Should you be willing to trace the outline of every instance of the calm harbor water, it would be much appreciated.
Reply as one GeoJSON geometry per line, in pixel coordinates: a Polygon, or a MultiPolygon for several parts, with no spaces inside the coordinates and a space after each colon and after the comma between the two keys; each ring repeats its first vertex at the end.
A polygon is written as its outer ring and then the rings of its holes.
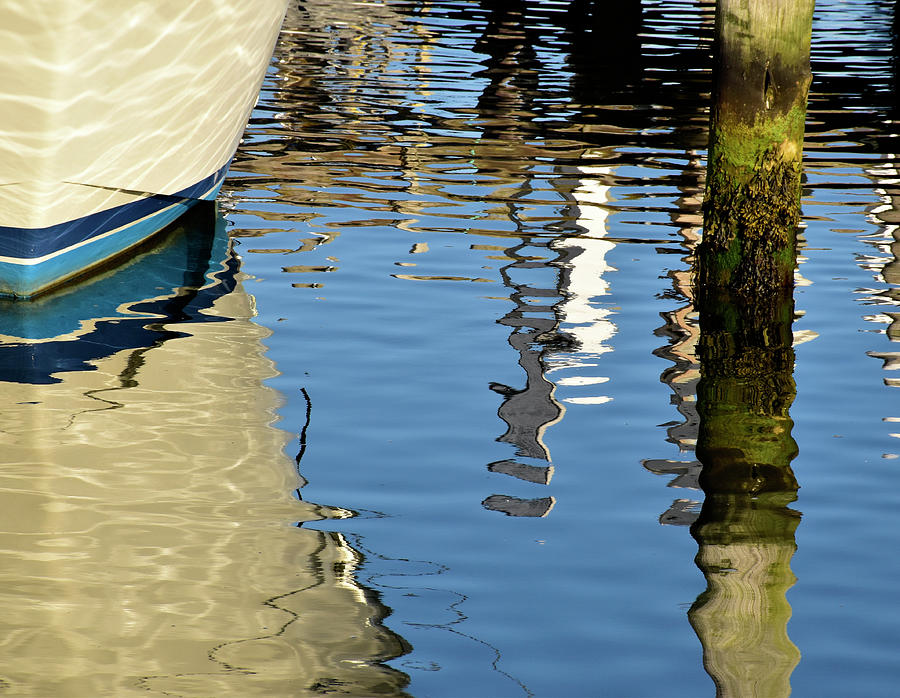
{"type": "Polygon", "coordinates": [[[691,301],[691,253],[700,238],[714,2],[651,0],[600,11],[599,3],[468,0],[355,2],[306,1],[290,8],[264,90],[214,215],[204,209],[124,267],[30,305],[5,303],[0,313],[3,471],[0,492],[0,695],[580,697],[739,696],[895,696],[900,683],[897,538],[900,527],[900,350],[898,104],[894,4],[881,0],[820,0],[815,16],[794,343],[789,432],[799,451],[787,467],[797,484],[755,511],[778,518],[778,535],[756,536],[751,513],[713,540],[698,479],[698,318],[691,301]]]}

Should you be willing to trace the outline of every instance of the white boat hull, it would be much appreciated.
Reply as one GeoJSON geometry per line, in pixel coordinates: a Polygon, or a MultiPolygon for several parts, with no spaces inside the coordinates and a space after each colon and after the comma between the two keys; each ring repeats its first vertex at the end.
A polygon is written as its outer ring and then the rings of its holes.
{"type": "Polygon", "coordinates": [[[0,294],[19,297],[33,296],[126,252],[177,218],[196,201],[215,198],[256,100],[284,15],[286,0],[97,0],[74,3],[67,0],[5,0],[0,6],[0,294]]]}

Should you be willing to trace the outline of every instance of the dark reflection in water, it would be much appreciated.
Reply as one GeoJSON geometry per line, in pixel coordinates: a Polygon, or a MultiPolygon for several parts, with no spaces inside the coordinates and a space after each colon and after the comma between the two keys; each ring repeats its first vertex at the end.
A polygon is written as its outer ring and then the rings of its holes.
{"type": "MultiPolygon", "coordinates": [[[[518,457],[546,462],[538,465],[508,460],[490,463],[487,470],[544,485],[550,484],[553,471],[550,453],[542,439],[545,429],[560,419],[564,410],[554,398],[555,385],[545,378],[544,355],[565,339],[557,333],[559,321],[554,309],[560,302],[559,278],[561,273],[546,255],[554,256],[546,240],[531,241],[524,229],[521,244],[503,249],[503,255],[512,261],[501,269],[504,285],[511,290],[510,298],[516,306],[497,322],[513,329],[508,342],[519,355],[519,363],[526,373],[526,385],[520,389],[494,382],[489,387],[504,398],[497,415],[509,426],[499,440],[515,445],[518,457]],[[548,269],[556,272],[545,287],[515,281],[517,270],[548,269]]],[[[476,49],[488,56],[478,74],[488,81],[477,102],[477,123],[483,127],[476,151],[476,166],[481,172],[495,169],[497,156],[490,141],[522,141],[536,125],[534,120],[539,90],[534,43],[538,37],[523,24],[524,3],[491,3],[485,31],[475,44],[476,49]]],[[[495,493],[483,501],[483,507],[513,516],[546,516],[556,501],[551,497],[538,497],[528,500],[495,493]]],[[[527,176],[509,193],[508,214],[510,220],[519,221],[533,186],[527,176]]]]}
{"type": "MultiPolygon", "coordinates": [[[[472,1],[339,3],[310,0],[291,6],[270,82],[227,186],[232,210],[258,219],[235,233],[245,255],[271,259],[285,317],[347,274],[350,263],[327,251],[343,235],[407,233],[389,279],[412,296],[425,285],[470,284],[503,304],[486,321],[496,346],[473,348],[473,364],[494,350],[511,366],[477,384],[490,401],[484,450],[468,451],[485,480],[464,493],[475,514],[454,502],[453,522],[429,520],[406,502],[395,505],[409,526],[434,525],[396,543],[414,549],[430,579],[452,553],[460,566],[499,539],[512,542],[503,560],[476,559],[480,578],[442,577],[414,620],[403,626],[394,609],[426,590],[376,579],[385,567],[405,572],[420,563],[381,554],[364,535],[315,530],[314,521],[349,518],[346,530],[365,530],[364,517],[288,495],[300,486],[292,461],[314,471],[307,455],[317,441],[313,390],[285,394],[300,406],[299,448],[285,457],[285,436],[272,426],[280,398],[264,384],[277,373],[264,356],[268,331],[254,322],[253,302],[222,228],[172,240],[135,261],[150,289],[94,282],[86,309],[65,293],[0,315],[0,377],[4,382],[5,528],[0,534],[2,568],[31,587],[3,587],[4,650],[24,668],[3,669],[13,687],[53,673],[35,692],[54,696],[63,681],[78,695],[125,695],[107,675],[111,660],[145,689],[180,695],[407,695],[412,674],[442,668],[477,677],[478,662],[520,696],[547,674],[593,686],[619,659],[616,636],[601,663],[594,644],[607,621],[593,604],[632,585],[620,634],[642,652],[663,617],[691,632],[677,607],[641,617],[659,586],[601,566],[608,558],[629,567],[641,553],[604,541],[602,554],[585,554],[590,519],[577,517],[572,483],[597,465],[552,437],[568,424],[601,428],[614,394],[607,365],[639,344],[617,344],[630,320],[606,302],[620,279],[611,263],[647,249],[666,257],[664,281],[629,306],[662,300],[662,320],[638,330],[670,365],[659,377],[671,390],[673,420],[662,425],[658,440],[683,458],[655,458],[651,442],[609,453],[620,467],[665,474],[682,493],[659,521],[691,526],[706,587],[688,613],[720,695],[786,696],[799,653],[787,634],[798,486],[792,471],[793,301],[751,319],[724,298],[695,299],[689,271],[699,234],[714,3],[710,0],[599,2],[472,1]],[[544,628],[530,618],[506,630],[503,621],[472,597],[506,585],[522,559],[534,557],[535,607],[585,586],[591,589],[544,628]],[[542,559],[504,528],[555,534],[559,557],[542,559]],[[427,236],[456,243],[469,258],[447,262],[427,236]],[[432,647],[406,639],[426,626],[444,633],[432,647]],[[473,547],[462,551],[433,543],[449,529],[473,547]],[[556,656],[536,644],[575,637],[556,656]],[[97,422],[96,400],[118,390],[97,422]],[[569,502],[560,492],[561,472],[569,479],[569,502]],[[48,406],[38,423],[29,404],[48,406]],[[65,324],[36,325],[37,315],[65,324]]],[[[870,212],[881,224],[877,258],[857,260],[881,274],[888,289],[865,293],[897,340],[896,163],[884,158],[896,137],[896,67],[887,66],[893,2],[853,3],[855,22],[826,8],[819,20],[827,37],[816,48],[809,134],[817,196],[867,194],[872,182],[845,187],[839,177],[864,161],[887,206],[870,212]],[[845,49],[853,44],[875,78],[862,80],[847,71],[845,49]]],[[[599,484],[588,505],[652,522],[664,505],[607,501],[599,484]]],[[[448,330],[420,308],[402,320],[437,335],[448,330]]],[[[385,348],[360,339],[371,327],[361,305],[359,365],[385,348]]],[[[295,387],[308,365],[279,365],[295,387]]],[[[401,473],[397,498],[408,499],[414,474],[401,473]]],[[[894,352],[872,351],[889,369],[899,364],[894,352]]],[[[651,694],[629,664],[634,693],[651,694]]],[[[609,465],[605,487],[621,476],[609,465]]]]}
{"type": "MultiPolygon", "coordinates": [[[[881,230],[870,242],[878,252],[870,259],[862,260],[865,265],[873,270],[888,287],[871,295],[870,302],[886,309],[881,311],[890,321],[885,331],[887,337],[892,343],[900,341],[900,312],[894,309],[900,299],[900,229],[900,195],[897,163],[888,161],[881,167],[871,170],[870,174],[878,186],[882,199],[882,204],[871,209],[870,214],[880,225],[881,230]]],[[[869,351],[868,356],[881,360],[884,370],[896,370],[900,365],[900,351],[869,351]]],[[[900,378],[886,377],[883,382],[890,386],[900,386],[900,378]]]]}
{"type": "MultiPolygon", "coordinates": [[[[564,277],[581,263],[577,245],[558,253],[542,222],[528,220],[527,201],[541,201],[548,178],[556,192],[572,203],[554,227],[559,240],[592,232],[579,223],[578,167],[587,157],[601,169],[587,176],[606,185],[630,185],[629,178],[614,175],[615,166],[640,162],[646,167],[654,158],[633,155],[622,145],[659,150],[683,148],[689,162],[697,159],[693,149],[705,147],[705,107],[714,3],[621,3],[611,10],[586,2],[546,8],[522,1],[447,4],[444,9],[451,31],[474,40],[473,48],[485,56],[475,76],[486,80],[466,127],[478,127],[471,158],[464,158],[473,181],[487,180],[493,187],[486,205],[491,219],[511,221],[514,228],[501,234],[524,236],[516,247],[500,246],[515,261],[501,272],[515,308],[498,321],[516,328],[510,338],[527,376],[523,389],[496,383],[491,387],[505,398],[498,414],[509,427],[501,440],[515,444],[518,455],[548,462],[535,465],[508,460],[491,463],[490,470],[533,482],[549,483],[553,467],[541,434],[563,415],[564,409],[554,397],[555,384],[547,378],[547,355],[578,349],[578,342],[559,330],[561,299],[571,292],[564,277]],[[514,281],[517,269],[542,269],[559,278],[540,287],[514,281]],[[563,74],[542,62],[539,51],[560,52],[571,73],[563,74]],[[540,160],[556,163],[552,176],[534,166],[540,160]],[[673,6],[678,9],[679,32],[671,32],[673,6]],[[659,112],[659,104],[677,113],[677,117],[659,112]],[[595,31],[606,37],[598,43],[595,31]]],[[[277,131],[258,127],[256,140],[239,158],[238,167],[260,174],[248,181],[259,187],[276,173],[281,200],[295,195],[318,198],[317,181],[326,186],[361,167],[361,174],[375,175],[366,190],[379,194],[378,170],[403,172],[407,192],[448,197],[440,179],[426,174],[425,165],[468,155],[469,145],[452,137],[464,125],[452,116],[440,118],[413,111],[399,100],[378,100],[374,83],[358,82],[371,93],[359,92],[341,106],[326,76],[364,62],[373,77],[401,47],[390,44],[394,37],[367,33],[371,21],[393,26],[406,13],[415,18],[418,7],[397,2],[364,16],[348,7],[341,10],[352,22],[330,26],[331,38],[311,32],[291,34],[282,46],[279,105],[304,105],[276,115],[277,131]],[[331,41],[348,48],[344,66],[326,59],[321,47],[331,41]],[[366,47],[356,55],[348,49],[355,40],[366,47]],[[327,115],[333,110],[342,116],[340,125],[327,115]],[[364,152],[357,166],[348,159],[364,152]],[[326,160],[303,155],[332,154],[326,160]]],[[[289,17],[288,26],[318,26],[323,17],[319,3],[307,2],[289,17]]],[[[384,212],[403,216],[422,212],[416,197],[394,198],[384,212]]],[[[689,167],[673,182],[691,197],[697,186],[697,169],[689,167]]],[[[647,461],[656,472],[695,473],[697,465],[647,461]]],[[[529,509],[521,500],[498,494],[484,501],[499,509],[508,501],[520,513],[529,509]]],[[[338,267],[292,265],[283,269],[291,274],[322,274],[338,267]]],[[[439,38],[423,32],[420,43],[408,48],[426,52],[439,38]]],[[[379,211],[378,199],[348,198],[345,203],[364,202],[369,213],[379,211]]],[[[379,215],[371,221],[349,220],[336,225],[356,226],[392,220],[379,215]]],[[[334,233],[323,227],[323,238],[300,241],[306,246],[327,243],[334,233]]],[[[408,280],[448,280],[455,276],[397,275],[408,280]]],[[[321,205],[341,205],[340,195],[330,192],[321,205]]],[[[535,511],[544,513],[552,498],[538,497],[535,511]]],[[[678,389],[688,395],[693,383],[682,381],[678,389]]],[[[251,250],[287,254],[291,249],[251,250]]],[[[299,281],[293,286],[320,286],[299,281]]]]}
{"type": "MultiPolygon", "coordinates": [[[[682,238],[685,254],[679,259],[685,267],[672,269],[667,273],[673,284],[665,296],[680,304],[677,308],[661,313],[664,324],[655,330],[655,335],[668,339],[666,344],[654,350],[654,354],[673,363],[660,376],[661,381],[669,386],[672,392],[670,399],[681,418],[662,425],[666,427],[667,441],[677,446],[680,454],[691,455],[696,447],[700,419],[698,414],[696,397],[700,368],[696,350],[699,337],[699,325],[694,303],[694,287],[692,269],[694,253],[701,236],[702,224],[701,202],[703,197],[703,180],[704,170],[699,158],[695,156],[686,170],[684,180],[679,186],[679,197],[676,201],[677,208],[670,214],[672,223],[682,238]]],[[[667,485],[673,488],[700,491],[698,478],[701,466],[698,460],[646,459],[641,462],[648,470],[660,475],[674,475],[667,485]]],[[[681,496],[659,517],[660,523],[668,525],[690,525],[697,517],[700,503],[691,497],[681,496]]]]}
{"type": "MultiPolygon", "coordinates": [[[[554,396],[557,385],[547,378],[547,359],[555,353],[579,350],[578,340],[560,329],[569,268],[580,250],[554,246],[555,238],[534,238],[528,234],[528,199],[541,189],[540,174],[523,172],[521,181],[510,180],[514,188],[508,193],[507,215],[517,226],[521,243],[503,248],[503,254],[510,262],[499,270],[514,306],[497,322],[512,329],[508,342],[517,353],[526,378],[524,387],[518,389],[496,382],[489,387],[504,398],[497,415],[507,424],[507,431],[497,440],[515,445],[517,457],[539,462],[536,464],[509,459],[488,464],[488,470],[537,484],[549,485],[554,471],[551,454],[543,439],[545,431],[564,416],[564,407],[554,396]],[[529,280],[529,270],[543,270],[540,284],[529,280]]],[[[521,142],[542,128],[537,118],[541,108],[540,66],[533,47],[540,41],[540,26],[526,21],[526,2],[500,2],[485,4],[489,12],[484,32],[474,46],[487,56],[478,75],[489,79],[477,102],[476,123],[483,127],[475,151],[478,171],[495,170],[499,156],[494,141],[521,142]]],[[[484,507],[513,516],[547,516],[555,504],[555,497],[546,496],[530,499],[494,494],[482,501],[484,507]]],[[[553,184],[564,198],[575,201],[570,190],[579,183],[573,178],[564,183],[557,179],[553,184]]],[[[559,235],[578,233],[572,224],[562,224],[559,235]]]]}
{"type": "MultiPolygon", "coordinates": [[[[579,239],[583,235],[605,237],[609,185],[618,182],[611,165],[622,153],[600,147],[610,139],[620,143],[634,134],[611,120],[627,116],[621,112],[603,109],[605,105],[643,87],[642,21],[654,22],[654,9],[643,11],[638,1],[601,9],[590,3],[572,3],[561,12],[545,11],[527,2],[496,2],[483,5],[488,11],[484,30],[474,47],[487,56],[478,75],[489,79],[478,99],[475,123],[482,127],[475,149],[477,172],[496,172],[498,167],[543,157],[556,161],[551,186],[565,203],[565,215],[554,226],[554,237],[528,235],[527,202],[541,192],[541,180],[549,177],[537,168],[527,167],[516,177],[512,170],[502,173],[511,180],[506,214],[522,237],[521,244],[503,249],[512,262],[500,271],[515,307],[497,322],[514,328],[509,340],[526,375],[525,387],[517,389],[496,382],[490,387],[505,398],[497,414],[509,427],[499,440],[515,444],[518,457],[547,462],[538,465],[508,460],[491,463],[488,469],[534,483],[549,484],[554,467],[543,437],[545,430],[564,417],[565,408],[554,396],[557,385],[547,377],[553,356],[588,356],[615,328],[589,300],[601,292],[602,279],[581,277],[577,286],[573,278],[579,266],[595,273],[604,271],[603,257],[613,244],[579,239]],[[547,32],[559,32],[553,42],[568,49],[567,61],[572,71],[569,82],[557,82],[541,64],[534,47],[548,43],[547,32]],[[570,116],[565,130],[583,142],[531,144],[532,152],[505,154],[491,149],[501,145],[506,149],[530,138],[552,138],[560,128],[548,106],[564,105],[570,116]],[[524,269],[548,271],[544,284],[516,282],[524,269]],[[560,328],[566,319],[577,324],[593,323],[595,332],[581,332],[581,337],[560,328]],[[582,301],[582,313],[573,312],[574,301],[582,301]],[[598,47],[597,32],[609,38],[598,47]],[[552,98],[548,98],[547,82],[553,82],[552,98]]],[[[545,516],[556,502],[552,496],[528,500],[494,494],[483,502],[485,507],[516,516],[545,516]]],[[[674,63],[690,60],[679,56],[674,63]]]]}

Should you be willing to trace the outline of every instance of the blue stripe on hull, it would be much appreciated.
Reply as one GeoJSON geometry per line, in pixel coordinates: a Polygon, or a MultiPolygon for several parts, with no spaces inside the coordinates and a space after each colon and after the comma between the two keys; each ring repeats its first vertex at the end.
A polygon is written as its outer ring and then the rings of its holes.
{"type": "Polygon", "coordinates": [[[217,195],[227,170],[227,166],[194,185],[172,195],[154,195],[105,211],[46,228],[32,229],[0,226],[0,256],[8,259],[0,261],[0,295],[28,298],[102,263],[139,244],[177,219],[199,200],[213,200],[217,195]]]}

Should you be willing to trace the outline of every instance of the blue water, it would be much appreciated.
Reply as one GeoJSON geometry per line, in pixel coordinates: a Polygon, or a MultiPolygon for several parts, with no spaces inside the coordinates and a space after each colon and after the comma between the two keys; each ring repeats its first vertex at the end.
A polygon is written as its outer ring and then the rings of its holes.
{"type": "MultiPolygon", "coordinates": [[[[673,363],[665,316],[682,311],[668,328],[696,330],[685,291],[688,249],[698,237],[712,7],[685,2],[646,2],[637,49],[616,34],[615,18],[572,19],[568,4],[390,3],[293,11],[267,89],[228,187],[230,223],[262,324],[274,331],[266,346],[280,373],[270,383],[285,396],[281,426],[296,431],[312,405],[302,461],[303,498],[356,511],[359,516],[327,525],[349,537],[365,558],[358,578],[392,610],[384,623],[410,643],[411,652],[388,663],[409,676],[408,693],[417,696],[691,696],[716,694],[685,612],[706,585],[693,560],[698,548],[685,525],[660,525],[660,518],[686,525],[696,516],[703,493],[689,487],[696,423],[690,408],[692,345],[673,363]],[[530,400],[517,408],[518,437],[503,420],[504,396],[523,389],[530,400]],[[653,460],[682,462],[687,480],[641,467],[653,460]],[[502,461],[517,461],[536,482],[489,469],[502,461]]],[[[792,508],[803,513],[790,566],[798,581],[785,594],[793,612],[786,631],[802,657],[789,678],[797,696],[894,696],[900,675],[896,604],[898,503],[896,390],[876,354],[892,352],[891,315],[898,294],[883,268],[893,262],[895,96],[890,4],[876,2],[822,3],[817,8],[807,141],[795,372],[798,393],[791,409],[799,455],[792,465],[801,487],[792,508]]]]}
{"type": "MultiPolygon", "coordinates": [[[[700,236],[713,11],[711,2],[644,0],[641,13],[554,2],[406,1],[339,3],[310,0],[290,9],[264,90],[219,202],[247,294],[273,371],[262,385],[278,394],[276,430],[287,432],[286,464],[300,473],[295,497],[336,513],[329,519],[292,521],[278,509],[270,522],[338,542],[353,555],[344,584],[373,609],[362,624],[382,627],[381,645],[354,653],[353,634],[341,640],[335,607],[313,604],[297,614],[342,646],[310,681],[302,653],[277,671],[294,680],[290,695],[526,696],[655,698],[661,696],[895,696],[900,682],[896,581],[900,576],[900,409],[897,404],[900,278],[897,270],[900,166],[895,159],[897,52],[892,3],[876,0],[817,2],[794,331],[796,396],[789,410],[799,454],[790,464],[800,488],[790,509],[802,515],[787,560],[795,581],[778,588],[791,610],[785,631],[799,655],[765,642],[743,669],[763,675],[784,658],[791,688],[774,693],[718,691],[687,612],[707,587],[691,528],[705,498],[697,483],[697,319],[690,293],[690,254],[700,236]],[[382,667],[369,683],[350,678],[350,667],[382,667]]],[[[286,568],[312,574],[321,562],[298,552],[286,568]]],[[[223,295],[234,286],[220,274],[208,293],[223,295]]],[[[203,320],[206,306],[194,302],[183,316],[203,320]]],[[[209,695],[202,683],[171,695],[209,695]]]]}

